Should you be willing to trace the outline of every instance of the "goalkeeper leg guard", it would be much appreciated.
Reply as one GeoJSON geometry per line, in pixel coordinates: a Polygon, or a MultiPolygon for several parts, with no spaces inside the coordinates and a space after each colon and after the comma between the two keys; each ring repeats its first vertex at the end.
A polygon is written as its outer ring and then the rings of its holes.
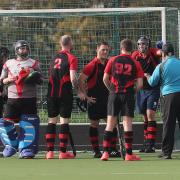
{"type": "Polygon", "coordinates": [[[17,134],[16,129],[14,125],[14,123],[7,121],[5,121],[2,117],[0,120],[0,137],[2,142],[5,147],[5,149],[3,151],[3,156],[5,157],[9,157],[13,155],[17,152],[18,142],[17,134]]]}
{"type": "Polygon", "coordinates": [[[38,151],[38,147],[39,131],[39,125],[40,121],[38,116],[33,114],[29,114],[27,115],[22,115],[19,124],[20,130],[19,143],[19,147],[18,147],[20,155],[19,153],[19,156],[21,158],[33,158],[38,151]]]}

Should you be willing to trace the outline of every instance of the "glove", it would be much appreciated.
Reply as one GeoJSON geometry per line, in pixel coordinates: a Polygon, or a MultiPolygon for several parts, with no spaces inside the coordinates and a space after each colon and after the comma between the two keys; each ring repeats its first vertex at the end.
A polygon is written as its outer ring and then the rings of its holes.
{"type": "Polygon", "coordinates": [[[37,84],[41,84],[42,83],[41,74],[37,71],[33,71],[30,73],[29,74],[25,79],[24,82],[30,84],[34,84],[32,83],[37,84]]]}

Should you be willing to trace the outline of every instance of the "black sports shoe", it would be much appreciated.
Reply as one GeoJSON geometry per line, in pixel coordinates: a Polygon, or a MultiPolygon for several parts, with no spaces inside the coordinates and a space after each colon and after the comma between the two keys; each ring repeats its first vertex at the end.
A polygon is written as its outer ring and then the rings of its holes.
{"type": "Polygon", "coordinates": [[[112,150],[109,155],[109,157],[121,157],[121,153],[117,150],[112,150]]]}
{"type": "Polygon", "coordinates": [[[94,153],[94,158],[101,158],[102,154],[100,151],[94,153]]]}
{"type": "Polygon", "coordinates": [[[172,159],[171,155],[169,154],[170,155],[166,155],[162,153],[163,154],[158,155],[158,158],[165,159],[172,159]]]}
{"type": "Polygon", "coordinates": [[[147,147],[147,140],[144,139],[144,142],[140,150],[139,151],[140,153],[144,153],[147,147]]]}
{"type": "Polygon", "coordinates": [[[155,153],[155,148],[153,147],[147,147],[147,149],[145,149],[145,153],[155,153]]]}
{"type": "Polygon", "coordinates": [[[145,151],[145,147],[143,146],[139,151],[140,153],[144,153],[145,151]]]}

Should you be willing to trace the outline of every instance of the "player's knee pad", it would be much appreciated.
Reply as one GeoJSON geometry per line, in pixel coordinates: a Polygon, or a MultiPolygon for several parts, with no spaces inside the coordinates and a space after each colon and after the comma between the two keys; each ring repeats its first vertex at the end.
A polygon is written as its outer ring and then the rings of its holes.
{"type": "Polygon", "coordinates": [[[0,137],[4,146],[9,145],[7,146],[11,146],[16,149],[17,149],[18,143],[18,139],[16,129],[14,125],[14,123],[7,121],[6,121],[2,118],[0,118],[0,137]]]}
{"type": "Polygon", "coordinates": [[[37,115],[33,115],[29,114],[27,115],[22,115],[19,124],[20,129],[19,138],[19,147],[18,147],[20,154],[21,158],[28,158],[28,156],[31,157],[37,153],[38,152],[38,148],[39,130],[39,125],[40,121],[38,116],[37,115]],[[29,155],[29,152],[31,152],[31,155],[29,155]],[[28,151],[27,153],[25,152],[28,151]]]}

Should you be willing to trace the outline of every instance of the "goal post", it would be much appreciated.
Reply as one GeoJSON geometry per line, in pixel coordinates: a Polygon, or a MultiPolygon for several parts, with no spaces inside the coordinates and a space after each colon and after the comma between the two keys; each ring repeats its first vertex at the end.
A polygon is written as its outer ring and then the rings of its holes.
{"type": "MultiPolygon", "coordinates": [[[[112,48],[111,55],[117,55],[120,50],[120,39],[129,38],[134,41],[134,50],[136,47],[136,43],[140,35],[147,35],[151,38],[152,46],[155,46],[156,41],[163,40],[164,42],[169,41],[173,43],[176,51],[176,55],[180,55],[180,43],[179,39],[180,33],[180,25],[178,19],[180,16],[178,9],[174,8],[156,7],[140,7],[138,8],[99,8],[77,9],[44,9],[22,10],[0,10],[0,45],[7,46],[11,52],[11,57],[13,57],[13,43],[20,39],[27,40],[31,45],[31,56],[40,60],[43,73],[46,79],[42,87],[39,88],[38,93],[38,101],[39,103],[38,108],[42,122],[47,122],[47,113],[46,106],[44,102],[46,98],[47,88],[47,80],[49,63],[55,53],[59,47],[59,37],[64,34],[70,34],[74,41],[74,48],[73,53],[79,58],[79,70],[93,58],[96,54],[96,45],[98,42],[103,40],[108,41],[112,48]]],[[[73,122],[87,122],[87,115],[80,112],[75,103],[74,104],[72,119],[73,122]]]]}

